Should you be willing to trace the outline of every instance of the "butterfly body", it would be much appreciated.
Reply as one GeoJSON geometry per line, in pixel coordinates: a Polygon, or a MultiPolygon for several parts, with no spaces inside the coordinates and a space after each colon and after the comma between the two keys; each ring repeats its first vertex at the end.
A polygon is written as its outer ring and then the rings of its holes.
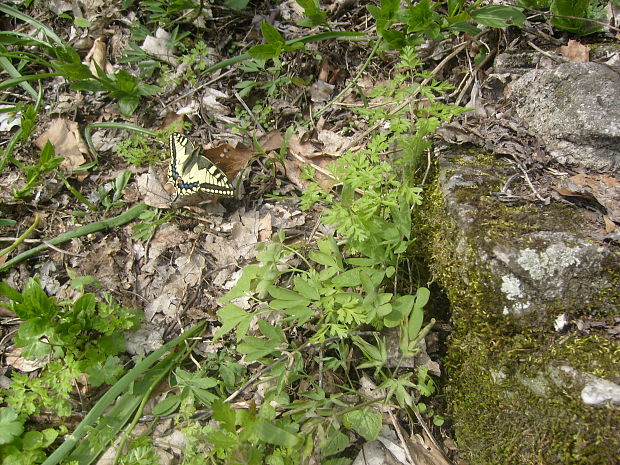
{"type": "Polygon", "coordinates": [[[171,159],[168,176],[169,182],[175,186],[176,191],[179,196],[189,195],[201,192],[209,194],[230,197],[234,196],[235,189],[223,172],[207,158],[201,155],[188,138],[181,134],[171,134],[170,139],[170,147],[171,159]]]}

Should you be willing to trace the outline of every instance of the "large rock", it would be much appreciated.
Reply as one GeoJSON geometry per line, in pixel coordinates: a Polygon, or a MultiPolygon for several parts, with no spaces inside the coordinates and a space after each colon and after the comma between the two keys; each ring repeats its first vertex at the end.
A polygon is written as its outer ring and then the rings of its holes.
{"type": "Polygon", "coordinates": [[[544,142],[549,153],[561,163],[577,163],[591,169],[612,171],[620,167],[620,73],[611,67],[600,63],[586,62],[588,63],[564,63],[554,68],[533,70],[526,73],[513,84],[509,94],[515,105],[517,113],[544,142]]]}
{"type": "Polygon", "coordinates": [[[586,219],[579,210],[559,203],[510,205],[502,202],[495,195],[514,172],[491,154],[452,147],[439,158],[436,179],[428,195],[422,222],[432,273],[450,298],[455,329],[450,342],[446,364],[450,378],[448,394],[462,459],[470,465],[551,464],[616,464],[620,453],[620,408],[617,404],[620,375],[618,364],[620,347],[614,333],[617,329],[620,304],[620,252],[617,247],[595,241],[580,231],[586,219]]]}

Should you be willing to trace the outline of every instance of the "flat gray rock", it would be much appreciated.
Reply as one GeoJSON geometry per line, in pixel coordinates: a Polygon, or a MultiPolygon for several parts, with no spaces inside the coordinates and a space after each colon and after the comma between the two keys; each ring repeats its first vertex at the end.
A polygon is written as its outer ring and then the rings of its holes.
{"type": "Polygon", "coordinates": [[[593,170],[614,171],[620,167],[620,74],[611,67],[603,64],[589,62],[585,63],[563,63],[552,69],[542,69],[529,71],[514,83],[509,93],[509,97],[513,102],[518,115],[528,124],[529,128],[543,140],[550,155],[561,163],[576,163],[593,170]]]}

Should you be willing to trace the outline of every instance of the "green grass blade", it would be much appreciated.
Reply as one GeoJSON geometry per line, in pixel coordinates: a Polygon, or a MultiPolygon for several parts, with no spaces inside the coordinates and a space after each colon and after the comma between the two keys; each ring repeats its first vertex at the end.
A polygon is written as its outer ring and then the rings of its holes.
{"type": "MultiPolygon", "coordinates": [[[[9,59],[4,56],[0,56],[0,66],[13,78],[18,78],[22,77],[21,73],[14,67],[9,59]]],[[[21,82],[19,85],[27,92],[30,94],[33,99],[37,99],[37,93],[33,87],[27,82],[21,82]]]]}
{"type": "Polygon", "coordinates": [[[62,75],[58,73],[41,73],[43,74],[29,75],[24,75],[18,78],[11,78],[4,81],[0,84],[0,90],[4,90],[8,88],[12,87],[26,81],[40,80],[58,76],[62,75]]]}
{"type": "Polygon", "coordinates": [[[73,450],[68,459],[77,461],[81,465],[88,465],[94,462],[97,458],[120,434],[140,406],[145,402],[145,398],[151,394],[153,385],[160,383],[163,376],[169,372],[176,365],[170,362],[176,359],[177,353],[171,353],[152,368],[146,371],[143,378],[135,382],[130,391],[122,395],[111,409],[105,413],[94,429],[89,432],[87,437],[73,450]],[[107,442],[99,440],[102,434],[111,439],[107,442]]]}
{"type": "MultiPolygon", "coordinates": [[[[191,328],[173,340],[164,345],[160,348],[141,361],[106,392],[90,411],[74,431],[57,450],[44,461],[42,465],[55,465],[64,460],[91,428],[98,421],[102,418],[105,411],[120,395],[126,392],[130,392],[131,385],[139,376],[143,374],[154,364],[168,351],[180,344],[187,339],[200,333],[205,323],[203,322],[191,328]]],[[[133,403],[127,400],[127,404],[133,403]]]]}
{"type": "Polygon", "coordinates": [[[33,18],[23,13],[12,7],[5,4],[0,4],[0,11],[8,15],[12,16],[25,22],[40,30],[48,37],[58,45],[64,46],[62,39],[54,33],[54,31],[44,24],[33,18]]]}
{"type": "Polygon", "coordinates": [[[60,235],[48,241],[44,244],[40,245],[20,254],[7,262],[0,267],[0,273],[4,272],[16,264],[21,262],[33,256],[46,249],[51,245],[58,245],[69,240],[109,228],[121,226],[135,219],[145,210],[149,208],[146,204],[142,203],[133,207],[117,217],[92,223],[60,235]]]}

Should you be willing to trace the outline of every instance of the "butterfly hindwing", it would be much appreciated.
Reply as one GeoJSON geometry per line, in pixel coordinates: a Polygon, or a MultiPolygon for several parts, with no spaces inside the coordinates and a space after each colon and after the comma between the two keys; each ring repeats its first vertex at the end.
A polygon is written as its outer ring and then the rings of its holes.
{"type": "Polygon", "coordinates": [[[210,194],[230,197],[234,197],[234,187],[223,172],[207,158],[201,155],[188,138],[181,134],[171,134],[170,139],[170,150],[171,160],[169,170],[168,179],[175,187],[178,195],[190,195],[199,192],[204,192],[210,194]]]}

